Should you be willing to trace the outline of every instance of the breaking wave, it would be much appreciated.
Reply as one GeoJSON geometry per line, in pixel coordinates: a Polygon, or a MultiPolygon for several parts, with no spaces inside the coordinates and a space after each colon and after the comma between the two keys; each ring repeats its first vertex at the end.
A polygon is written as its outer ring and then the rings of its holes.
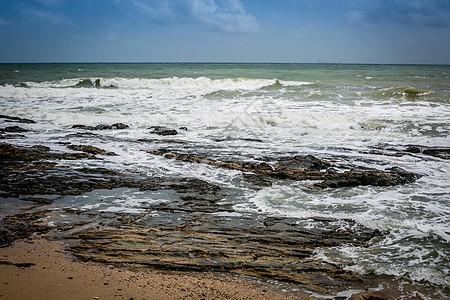
{"type": "Polygon", "coordinates": [[[177,99],[201,97],[205,96],[211,98],[220,97],[231,98],[242,93],[257,91],[267,92],[280,90],[287,87],[297,87],[310,84],[310,82],[292,81],[283,81],[276,79],[225,78],[219,79],[213,79],[205,77],[192,78],[190,77],[172,77],[156,79],[136,78],[123,78],[119,77],[111,78],[76,78],[53,81],[37,82],[23,82],[19,84],[0,86],[4,95],[16,95],[18,89],[22,89],[23,96],[31,96],[30,92],[35,96],[41,95],[43,97],[58,94],[73,94],[75,89],[77,89],[77,94],[84,94],[87,96],[109,94],[108,90],[117,90],[117,93],[132,95],[140,94],[146,97],[161,99],[177,99]],[[80,92],[81,88],[86,92],[80,92]]]}
{"type": "Polygon", "coordinates": [[[298,86],[312,84],[309,82],[287,81],[283,81],[276,79],[261,79],[239,78],[233,78],[213,79],[205,77],[192,78],[188,77],[175,77],[155,79],[135,78],[123,78],[118,77],[114,78],[81,78],[65,79],[56,81],[40,82],[24,82],[13,86],[16,87],[45,88],[94,88],[115,87],[123,89],[154,89],[161,87],[178,89],[193,88],[197,88],[213,90],[254,90],[266,87],[271,87],[275,88],[289,86],[298,86]]]}

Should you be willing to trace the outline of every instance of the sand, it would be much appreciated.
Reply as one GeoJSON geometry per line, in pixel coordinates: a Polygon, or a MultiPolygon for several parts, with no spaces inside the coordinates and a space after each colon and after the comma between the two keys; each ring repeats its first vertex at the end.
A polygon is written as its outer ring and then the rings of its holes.
{"type": "Polygon", "coordinates": [[[174,272],[166,273],[150,270],[110,266],[99,264],[80,262],[63,249],[67,246],[63,243],[39,239],[31,241],[20,241],[9,247],[0,249],[0,299],[119,299],[248,299],[308,299],[298,294],[287,294],[265,283],[246,279],[237,279],[225,274],[201,273],[178,273],[174,272]]]}

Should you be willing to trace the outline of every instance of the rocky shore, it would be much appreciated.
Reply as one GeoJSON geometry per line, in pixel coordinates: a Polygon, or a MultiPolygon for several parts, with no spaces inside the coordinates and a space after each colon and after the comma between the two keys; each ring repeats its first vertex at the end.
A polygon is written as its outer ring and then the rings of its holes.
{"type": "Polygon", "coordinates": [[[124,268],[93,263],[81,263],[68,256],[65,250],[67,246],[60,242],[51,242],[41,239],[30,242],[18,242],[7,248],[0,248],[1,259],[0,264],[0,299],[32,299],[41,300],[66,299],[70,300],[89,299],[191,299],[195,300],[206,299],[236,300],[243,299],[273,299],[282,300],[309,299],[300,295],[288,295],[267,284],[246,279],[237,279],[225,274],[218,274],[194,272],[161,272],[136,267],[130,268],[124,268]]]}
{"type": "MultiPolygon", "coordinates": [[[[0,115],[7,122],[17,122],[17,126],[0,127],[2,141],[0,145],[0,202],[26,201],[33,204],[24,212],[2,215],[0,222],[0,247],[7,247],[20,240],[39,236],[68,242],[70,252],[84,262],[97,262],[112,266],[130,266],[162,271],[211,272],[249,276],[253,278],[288,283],[315,294],[332,295],[349,289],[366,290],[368,283],[364,277],[345,270],[340,266],[314,258],[315,251],[323,248],[349,244],[365,247],[384,233],[360,225],[349,219],[323,218],[285,218],[253,213],[235,213],[231,205],[224,201],[227,191],[218,185],[196,178],[174,178],[166,176],[151,177],[141,174],[104,168],[72,167],[62,162],[78,160],[101,160],[106,156],[118,155],[90,145],[65,144],[67,151],[57,151],[48,146],[36,145],[25,146],[25,137],[16,134],[21,132],[19,124],[35,121],[0,115]],[[95,214],[89,211],[63,209],[64,213],[72,216],[73,222],[50,226],[48,220],[52,213],[48,206],[56,204],[67,195],[81,195],[97,190],[116,190],[125,188],[146,191],[162,191],[170,194],[170,201],[146,204],[145,208],[149,213],[134,214],[114,213],[95,214]],[[13,141],[20,140],[20,145],[13,141]]],[[[365,168],[352,164],[338,164],[310,155],[254,157],[250,160],[231,156],[226,158],[207,155],[201,152],[183,152],[178,149],[161,149],[148,153],[183,163],[203,164],[242,172],[242,178],[258,187],[292,181],[311,181],[310,191],[319,193],[326,189],[356,186],[390,186],[410,183],[422,176],[396,167],[382,170],[365,168]]],[[[397,154],[418,152],[448,158],[449,149],[427,149],[417,146],[402,150],[395,150],[397,154]]],[[[87,130],[121,130],[129,125],[117,124],[92,126],[74,125],[74,129],[87,130]]],[[[176,135],[177,130],[163,129],[155,126],[149,134],[176,135]]]]}

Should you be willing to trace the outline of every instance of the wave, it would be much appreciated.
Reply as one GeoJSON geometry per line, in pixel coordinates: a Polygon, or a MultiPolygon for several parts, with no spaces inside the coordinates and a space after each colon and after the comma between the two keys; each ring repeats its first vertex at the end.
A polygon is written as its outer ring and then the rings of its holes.
{"type": "Polygon", "coordinates": [[[101,77],[97,78],[75,78],[41,82],[23,82],[20,86],[10,85],[5,85],[1,88],[4,95],[17,96],[18,89],[21,89],[20,93],[25,97],[52,97],[56,95],[63,96],[83,95],[87,97],[110,97],[119,95],[127,95],[132,98],[138,95],[145,98],[153,98],[162,100],[181,99],[193,99],[203,97],[210,99],[235,98],[243,93],[259,91],[265,92],[282,90],[286,87],[296,87],[304,85],[311,84],[310,82],[290,81],[284,81],[273,79],[231,78],[226,78],[216,79],[204,77],[193,78],[191,77],[172,77],[156,79],[140,78],[124,78],[120,77],[108,78],[101,77]]]}
{"type": "Polygon", "coordinates": [[[81,80],[75,85],[72,87],[89,88],[93,87],[98,88],[117,88],[117,87],[111,84],[112,85],[106,86],[102,86],[101,81],[100,79],[96,79],[95,81],[91,79],[85,79],[81,80]]]}
{"type": "Polygon", "coordinates": [[[114,87],[124,89],[156,89],[161,87],[178,89],[191,88],[197,88],[217,90],[254,90],[269,86],[276,88],[291,86],[298,86],[310,84],[310,82],[288,81],[283,81],[275,79],[230,78],[214,79],[204,77],[193,78],[189,77],[172,77],[156,79],[134,78],[123,78],[119,77],[111,78],[97,77],[99,78],[80,78],[64,79],[55,81],[35,82],[24,82],[12,86],[17,87],[42,88],[97,88],[114,87]]]}
{"type": "Polygon", "coordinates": [[[415,100],[420,98],[421,97],[433,94],[436,92],[429,90],[423,90],[417,89],[413,87],[407,86],[400,86],[398,87],[393,87],[376,90],[373,94],[381,98],[393,98],[409,100],[415,100]]]}

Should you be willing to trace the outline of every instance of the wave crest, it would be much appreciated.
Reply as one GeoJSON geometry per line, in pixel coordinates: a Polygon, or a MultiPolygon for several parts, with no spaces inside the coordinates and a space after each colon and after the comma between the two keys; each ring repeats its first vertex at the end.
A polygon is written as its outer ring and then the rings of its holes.
{"type": "Polygon", "coordinates": [[[421,90],[413,87],[407,86],[402,86],[398,87],[393,87],[377,90],[375,93],[375,95],[383,98],[387,97],[391,98],[395,98],[409,100],[415,100],[420,98],[421,97],[433,94],[435,93],[434,91],[426,90],[421,90]]]}
{"type": "Polygon", "coordinates": [[[241,78],[229,78],[215,79],[204,77],[199,77],[195,78],[189,77],[170,77],[157,79],[135,78],[127,78],[119,77],[109,78],[100,77],[96,78],[80,78],[64,79],[55,81],[37,82],[25,82],[22,86],[47,88],[74,87],[90,88],[93,87],[108,87],[113,86],[124,89],[155,89],[159,87],[186,88],[207,88],[219,90],[254,90],[269,86],[298,86],[312,84],[309,82],[283,81],[276,79],[263,79],[241,78]]]}

